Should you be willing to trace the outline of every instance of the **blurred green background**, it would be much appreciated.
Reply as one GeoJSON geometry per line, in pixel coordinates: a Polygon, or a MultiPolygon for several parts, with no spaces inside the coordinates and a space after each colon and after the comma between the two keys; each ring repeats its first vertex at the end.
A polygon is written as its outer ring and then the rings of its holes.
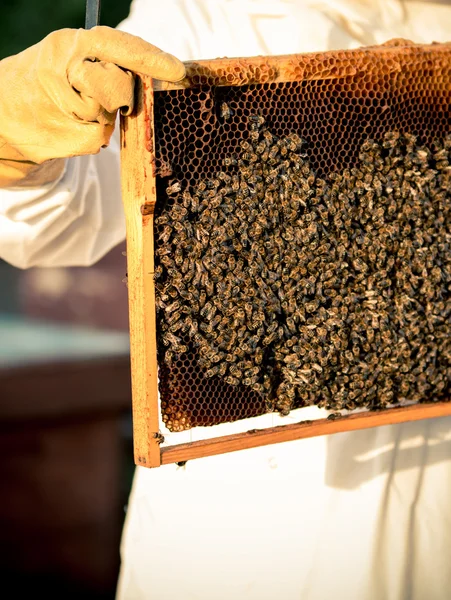
{"type": "MultiPolygon", "coordinates": [[[[2,34],[0,38],[0,59],[17,53],[38,42],[53,30],[67,27],[72,28],[84,27],[86,2],[82,0],[65,0],[61,2],[53,0],[2,0],[2,34]]],[[[128,15],[131,0],[101,0],[101,15],[100,24],[115,27],[128,15]]]]}

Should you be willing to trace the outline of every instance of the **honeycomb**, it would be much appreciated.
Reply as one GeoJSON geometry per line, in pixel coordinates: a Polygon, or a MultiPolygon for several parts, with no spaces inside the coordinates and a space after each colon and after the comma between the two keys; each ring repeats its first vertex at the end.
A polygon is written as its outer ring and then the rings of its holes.
{"type": "MultiPolygon", "coordinates": [[[[255,60],[223,61],[209,61],[208,66],[198,63],[189,64],[187,82],[179,89],[160,90],[155,93],[155,142],[157,193],[156,218],[171,209],[173,200],[166,190],[169,182],[177,180],[187,189],[225,169],[223,159],[239,152],[240,143],[249,136],[248,119],[251,115],[262,115],[271,132],[281,138],[295,132],[307,142],[308,161],[320,178],[356,165],[360,148],[367,139],[381,140],[390,131],[415,135],[420,143],[428,145],[450,132],[450,115],[451,47],[447,45],[417,46],[397,40],[392,45],[349,51],[267,59],[260,64],[255,60]],[[224,104],[231,110],[226,116],[223,110],[224,104]]],[[[159,388],[163,421],[170,430],[176,431],[198,426],[209,426],[260,415],[267,411],[264,399],[248,387],[229,385],[218,377],[206,378],[198,366],[196,350],[186,338],[189,351],[169,365],[162,360],[163,347],[157,330],[159,357],[159,388]]]]}

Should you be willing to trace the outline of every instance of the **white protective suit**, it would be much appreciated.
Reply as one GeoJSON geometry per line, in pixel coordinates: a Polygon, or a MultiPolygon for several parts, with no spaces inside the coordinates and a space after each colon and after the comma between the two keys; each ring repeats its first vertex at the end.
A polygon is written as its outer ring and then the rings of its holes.
{"type": "MultiPolygon", "coordinates": [[[[191,461],[182,468],[172,464],[154,470],[137,467],[121,544],[122,564],[117,600],[330,600],[448,600],[451,596],[451,417],[298,441],[191,461]]],[[[403,2],[399,0],[169,0],[133,0],[129,16],[119,28],[144,38],[183,60],[232,56],[247,56],[359,47],[401,36],[418,42],[451,41],[451,5],[447,2],[403,2]]],[[[118,149],[114,142],[97,156],[70,159],[61,180],[44,188],[30,190],[0,190],[0,256],[19,267],[92,264],[125,237],[120,195],[118,149]]],[[[310,418],[320,412],[313,407],[294,419],[310,418]]],[[[220,435],[237,430],[234,424],[221,426],[220,435]]]]}

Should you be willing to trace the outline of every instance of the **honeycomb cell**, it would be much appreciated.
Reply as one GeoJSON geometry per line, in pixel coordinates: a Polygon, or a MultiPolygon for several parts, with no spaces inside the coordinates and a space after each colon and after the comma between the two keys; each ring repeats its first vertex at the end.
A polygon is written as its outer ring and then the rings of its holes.
{"type": "MultiPolygon", "coordinates": [[[[380,141],[386,133],[393,130],[417,136],[419,143],[429,145],[450,131],[450,110],[451,52],[437,56],[431,51],[380,53],[367,50],[370,60],[365,59],[364,50],[318,54],[316,59],[293,56],[291,68],[298,81],[274,82],[277,71],[269,59],[258,67],[246,65],[245,61],[228,69],[224,67],[213,75],[194,68],[190,88],[155,92],[155,135],[157,187],[156,217],[162,214],[173,205],[165,190],[170,180],[180,181],[186,190],[201,180],[212,178],[218,170],[231,171],[222,164],[225,157],[238,153],[240,141],[248,138],[248,117],[252,114],[261,114],[272,132],[279,137],[295,132],[307,142],[308,162],[320,178],[356,165],[362,142],[369,138],[380,141]],[[224,102],[230,107],[230,116],[226,118],[220,109],[224,102]]],[[[263,397],[247,387],[229,385],[219,378],[207,379],[197,365],[198,355],[188,339],[183,339],[190,350],[186,357],[169,365],[159,359],[159,387],[163,422],[171,431],[180,431],[198,426],[209,426],[264,414],[267,410],[263,397]]],[[[164,351],[158,337],[159,352],[164,351]]],[[[399,40],[392,48],[404,45],[399,40]]],[[[306,396],[305,405],[312,401],[306,396]]]]}

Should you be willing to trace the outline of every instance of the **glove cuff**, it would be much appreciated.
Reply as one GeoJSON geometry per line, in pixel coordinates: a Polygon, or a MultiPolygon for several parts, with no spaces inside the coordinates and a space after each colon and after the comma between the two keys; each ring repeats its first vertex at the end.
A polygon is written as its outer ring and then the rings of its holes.
{"type": "Polygon", "coordinates": [[[3,147],[0,140],[0,188],[21,187],[39,187],[52,182],[60,178],[64,171],[65,167],[65,159],[52,159],[39,164],[25,160],[23,156],[16,150],[4,142],[3,147]]]}

